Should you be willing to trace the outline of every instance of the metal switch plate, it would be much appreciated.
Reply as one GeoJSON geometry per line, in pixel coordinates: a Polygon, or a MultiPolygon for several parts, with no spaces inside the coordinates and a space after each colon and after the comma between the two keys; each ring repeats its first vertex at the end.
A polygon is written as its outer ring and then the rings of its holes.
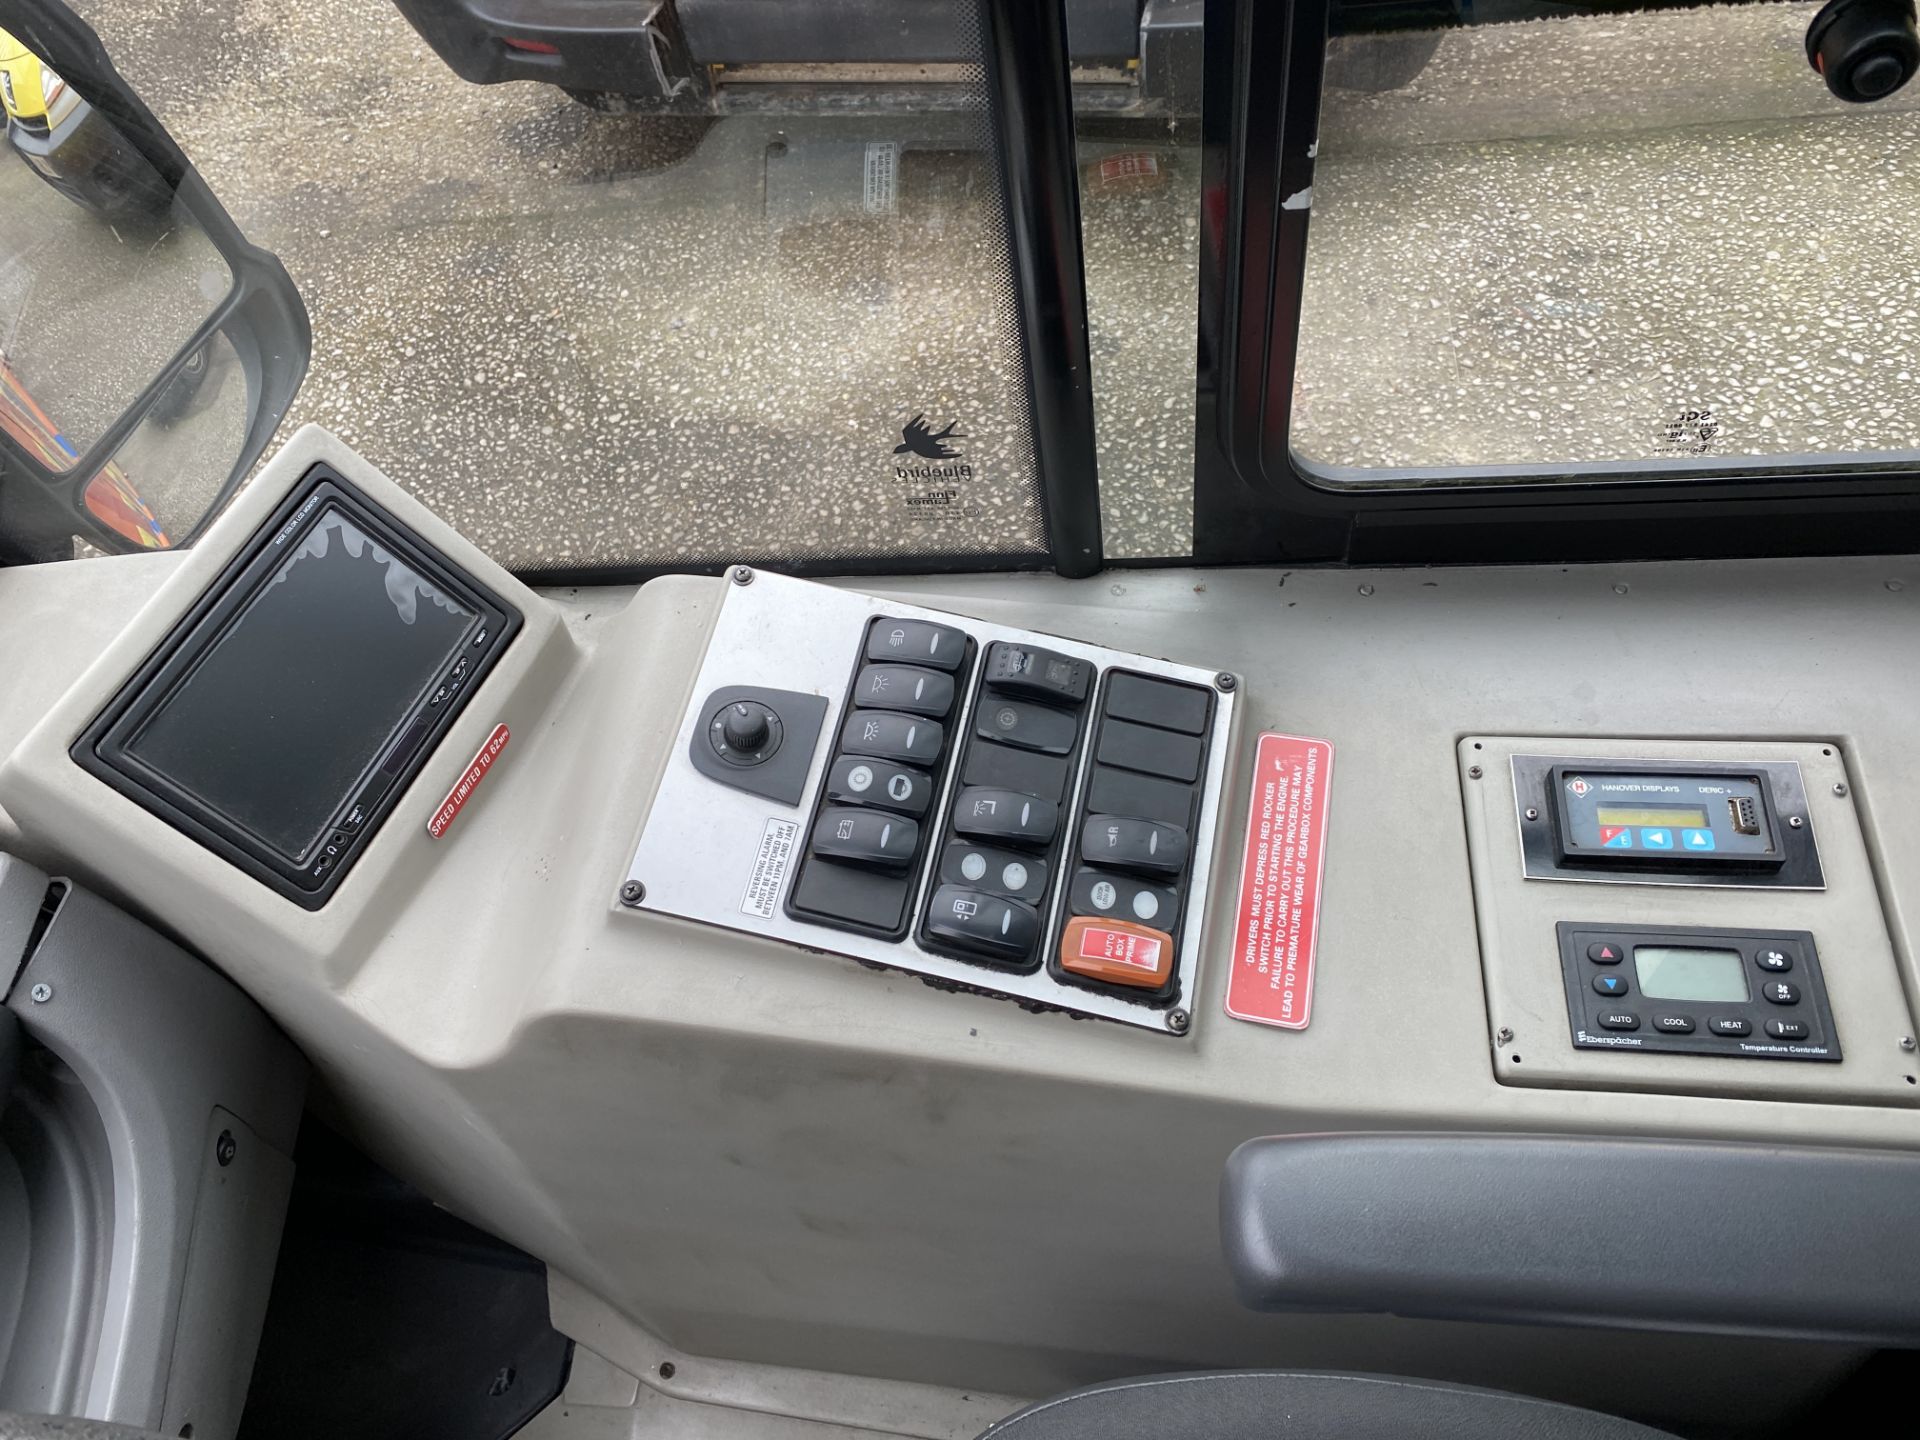
{"type": "MultiPolygon", "coordinates": [[[[1011,973],[924,950],[911,937],[899,942],[814,925],[785,913],[783,903],[808,837],[809,798],[818,794],[846,713],[848,676],[871,618],[882,615],[960,628],[984,650],[997,640],[1035,647],[1087,663],[1102,679],[1116,670],[1213,687],[1218,669],[1182,665],[757,571],[750,584],[728,585],[699,674],[629,869],[627,892],[641,895],[622,912],[666,914],[914,973],[945,986],[999,994],[1023,1005],[1104,1018],[1164,1033],[1188,1034],[1188,1017],[1129,997],[1064,984],[1041,968],[1032,973],[1011,973]],[[786,804],[716,785],[693,763],[691,747],[710,695],[746,684],[808,696],[823,705],[823,720],[810,746],[800,747],[789,734],[781,753],[806,754],[806,777],[798,803],[786,804]]],[[[1207,894],[1236,712],[1236,693],[1216,690],[1195,823],[1186,904],[1189,916],[1173,965],[1180,995],[1194,996],[1207,894]]],[[[918,914],[934,884],[945,846],[931,844],[916,873],[909,913],[918,914]]],[[[959,779],[955,765],[930,812],[945,815],[959,779]]],[[[1058,929],[1067,886],[1057,885],[1046,919],[1049,935],[1058,929]]],[[[955,719],[956,738],[972,732],[972,699],[955,719]]],[[[1066,793],[1079,794],[1079,770],[1066,793]]]]}

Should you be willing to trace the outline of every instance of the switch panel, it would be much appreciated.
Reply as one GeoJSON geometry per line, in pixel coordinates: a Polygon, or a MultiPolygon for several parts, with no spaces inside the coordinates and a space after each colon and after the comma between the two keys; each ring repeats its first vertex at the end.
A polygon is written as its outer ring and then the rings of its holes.
{"type": "MultiPolygon", "coordinates": [[[[791,945],[795,974],[833,954],[921,976],[941,988],[1004,996],[1026,1008],[1105,1019],[1175,1037],[1194,1033],[1202,918],[1220,819],[1236,692],[1215,689],[1219,666],[1189,666],[764,573],[717,584],[715,615],[675,754],[667,758],[622,890],[611,902],[618,915],[672,915],[791,945]],[[778,793],[737,781],[778,768],[793,782],[778,793]]],[[[899,1005],[953,1003],[937,993],[895,987],[899,1005]]]]}
{"type": "Polygon", "coordinates": [[[1001,641],[986,648],[961,783],[947,814],[948,852],[971,841],[999,852],[1025,854],[1033,861],[1020,887],[1006,886],[1007,864],[997,866],[1001,885],[994,887],[991,861],[978,888],[994,897],[996,915],[1016,917],[998,937],[980,938],[978,920],[953,914],[953,907],[972,903],[970,896],[946,884],[931,897],[918,936],[927,949],[1031,972],[1039,970],[1052,877],[1070,857],[1064,856],[1063,806],[1085,728],[1085,711],[1096,668],[1088,662],[1040,647],[1001,641]],[[1017,954],[1010,946],[1017,939],[1025,946],[1017,954]]]}
{"type": "Polygon", "coordinates": [[[1070,919],[1048,957],[1049,971],[1065,983],[1130,996],[1138,1002],[1172,1006],[1182,995],[1176,974],[1159,962],[1177,951],[1183,916],[1197,913],[1186,898],[1194,856],[1193,830],[1203,802],[1217,692],[1211,687],[1117,669],[1108,675],[1099,702],[1089,765],[1073,831],[1076,867],[1066,898],[1070,919]]]}
{"type": "Polygon", "coordinates": [[[814,924],[899,938],[906,931],[918,864],[925,853],[924,828],[914,816],[925,814],[952,757],[947,736],[957,694],[954,674],[966,675],[975,649],[963,630],[883,614],[866,622],[828,775],[786,905],[787,914],[814,924]],[[873,663],[874,654],[909,653],[928,664],[873,663]]]}

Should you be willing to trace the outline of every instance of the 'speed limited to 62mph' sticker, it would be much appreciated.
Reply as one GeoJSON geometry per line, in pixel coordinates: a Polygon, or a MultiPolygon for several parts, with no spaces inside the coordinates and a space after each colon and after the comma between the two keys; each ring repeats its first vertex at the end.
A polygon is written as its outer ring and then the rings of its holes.
{"type": "Polygon", "coordinates": [[[507,744],[510,737],[509,728],[503,723],[497,725],[465,771],[430,818],[427,824],[428,834],[435,839],[442,837],[507,744]]]}
{"type": "Polygon", "coordinates": [[[767,821],[740,907],[742,912],[764,919],[773,917],[784,878],[793,857],[799,826],[797,822],[772,816],[767,821]]]}
{"type": "Polygon", "coordinates": [[[1225,1002],[1226,1013],[1236,1018],[1296,1030],[1308,1026],[1312,1008],[1314,965],[1333,750],[1325,741],[1265,732],[1258,741],[1236,921],[1235,947],[1225,1002]]]}

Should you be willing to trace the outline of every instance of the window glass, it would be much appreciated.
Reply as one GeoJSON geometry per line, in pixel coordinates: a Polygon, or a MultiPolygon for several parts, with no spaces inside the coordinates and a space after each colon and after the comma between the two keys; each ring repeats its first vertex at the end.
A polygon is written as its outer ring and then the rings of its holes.
{"type": "Polygon", "coordinates": [[[477,7],[510,20],[474,21],[465,7],[422,0],[222,0],[157,8],[138,0],[76,0],[123,72],[190,155],[249,238],[282,257],[306,301],[315,328],[312,372],[285,423],[324,423],[509,567],[544,572],[738,559],[1033,556],[1044,548],[1000,186],[974,0],[901,0],[897,26],[836,24],[837,0],[777,7],[681,0],[675,7],[610,7],[606,33],[581,36],[578,6],[477,7]]]}
{"type": "Polygon", "coordinates": [[[1109,560],[1185,557],[1192,549],[1200,194],[1201,4],[1160,2],[1146,7],[1136,28],[1114,24],[1110,33],[1093,21],[1097,6],[1068,7],[1085,277],[1104,545],[1109,560]]]}
{"type": "Polygon", "coordinates": [[[1328,52],[1289,440],[1298,460],[1333,483],[1382,485],[1508,466],[1512,477],[1701,473],[1760,465],[1842,467],[1920,458],[1914,218],[1920,211],[1920,84],[1865,105],[1836,98],[1808,61],[1807,34],[1819,5],[1766,3],[1645,7],[1459,2],[1435,6],[1337,7],[1328,52]]]}

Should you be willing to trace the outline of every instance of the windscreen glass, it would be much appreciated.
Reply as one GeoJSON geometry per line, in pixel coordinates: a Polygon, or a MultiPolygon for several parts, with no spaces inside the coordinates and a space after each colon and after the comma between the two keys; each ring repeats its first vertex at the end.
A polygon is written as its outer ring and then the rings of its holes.
{"type": "MultiPolygon", "coordinates": [[[[1367,5],[1334,5],[1311,191],[1288,200],[1312,211],[1288,436],[1296,462],[1319,483],[1350,486],[1693,478],[1729,472],[1843,470],[1920,460],[1914,217],[1920,210],[1920,81],[1848,100],[1834,88],[1900,78],[1861,63],[1858,30],[1827,31],[1834,9],[1814,3],[1666,4],[1514,0],[1367,5]]],[[[1915,43],[1911,4],[1849,0],[1847,25],[1878,27],[1894,50],[1915,43]]]]}
{"type": "Polygon", "coordinates": [[[338,508],[328,507],[308,529],[248,607],[145,723],[127,747],[131,756],[287,856],[299,859],[317,842],[332,816],[477,619],[476,613],[377,543],[338,508]]]}
{"type": "MultiPolygon", "coordinates": [[[[186,19],[141,0],[76,0],[83,15],[252,240],[284,260],[313,319],[312,368],[281,429],[322,423],[506,567],[542,575],[750,560],[768,564],[963,556],[971,565],[1030,563],[1046,551],[1006,212],[977,0],[459,4],[438,0],[201,0],[186,19]]],[[[1126,69],[1139,43],[1139,0],[1101,6],[1118,41],[1109,100],[1135,106],[1141,88],[1126,69]]],[[[0,231],[10,191],[42,183],[0,153],[0,231]]],[[[1158,292],[1133,301],[1143,322],[1164,304],[1158,292]]],[[[1172,357],[1191,375],[1191,343],[1172,357]]]]}

